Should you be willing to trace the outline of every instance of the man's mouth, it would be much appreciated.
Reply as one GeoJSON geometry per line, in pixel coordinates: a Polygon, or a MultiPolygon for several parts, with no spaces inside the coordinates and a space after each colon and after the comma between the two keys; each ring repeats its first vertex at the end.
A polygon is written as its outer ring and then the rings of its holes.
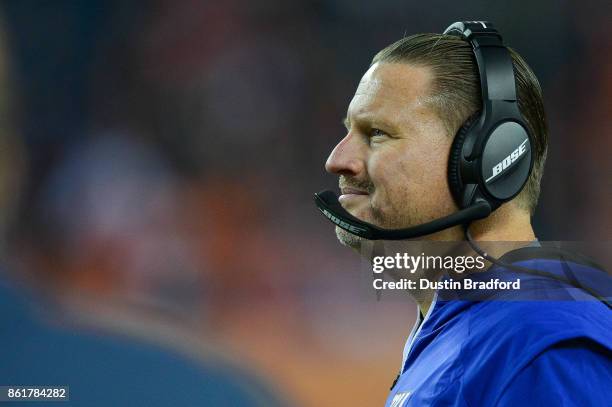
{"type": "Polygon", "coordinates": [[[367,191],[351,187],[342,187],[341,190],[341,194],[338,199],[340,203],[347,203],[352,200],[359,199],[362,197],[368,196],[369,194],[367,191]]]}

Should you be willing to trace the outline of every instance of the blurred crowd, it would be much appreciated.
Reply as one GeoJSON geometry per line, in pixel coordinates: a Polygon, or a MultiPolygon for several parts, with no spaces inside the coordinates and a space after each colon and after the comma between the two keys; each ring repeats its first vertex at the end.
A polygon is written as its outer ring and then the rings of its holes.
{"type": "Polygon", "coordinates": [[[409,33],[441,31],[451,22],[465,18],[493,20],[509,44],[525,57],[542,83],[550,126],[550,146],[539,208],[534,219],[537,236],[544,240],[610,240],[610,98],[612,94],[612,62],[609,17],[602,2],[559,2],[551,0],[500,3],[439,1],[434,2],[319,0],[293,2],[228,0],[220,2],[180,1],[125,2],[117,1],[2,2],[2,42],[0,110],[1,149],[0,178],[5,267],[10,275],[32,282],[70,315],[120,325],[117,315],[182,332],[194,346],[211,343],[265,378],[289,400],[303,406],[381,405],[401,360],[401,350],[416,314],[408,302],[365,302],[359,284],[359,259],[336,242],[331,226],[319,216],[312,203],[312,194],[338,182],[322,168],[328,153],[344,133],[340,121],[362,73],[377,50],[409,33]]]}

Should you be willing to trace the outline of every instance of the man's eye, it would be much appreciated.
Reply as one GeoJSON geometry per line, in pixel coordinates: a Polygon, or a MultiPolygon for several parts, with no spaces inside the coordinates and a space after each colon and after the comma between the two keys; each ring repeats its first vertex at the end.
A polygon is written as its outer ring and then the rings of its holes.
{"type": "Polygon", "coordinates": [[[370,137],[373,138],[387,137],[389,135],[383,131],[379,129],[373,128],[370,132],[370,137]]]}

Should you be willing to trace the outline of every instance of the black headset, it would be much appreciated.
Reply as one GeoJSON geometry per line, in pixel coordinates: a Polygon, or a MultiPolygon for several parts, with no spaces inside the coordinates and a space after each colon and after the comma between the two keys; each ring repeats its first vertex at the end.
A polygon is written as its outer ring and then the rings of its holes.
{"type": "Polygon", "coordinates": [[[503,203],[512,199],[522,190],[528,179],[533,166],[532,137],[518,107],[513,65],[509,51],[503,44],[502,37],[489,22],[467,21],[454,23],[445,30],[444,34],[458,36],[471,44],[478,67],[482,100],[482,108],[461,126],[454,139],[449,156],[448,175],[448,184],[460,210],[450,215],[419,225],[403,229],[384,229],[360,220],[353,216],[341,206],[335,193],[328,190],[315,194],[315,202],[321,212],[336,225],[358,236],[372,240],[401,240],[427,235],[454,226],[467,224],[475,220],[485,218],[503,203]]]}
{"type": "Polygon", "coordinates": [[[334,224],[358,236],[371,240],[395,240],[408,239],[426,235],[459,225],[463,225],[466,238],[473,250],[495,265],[520,272],[552,278],[588,292],[612,310],[611,302],[593,290],[569,279],[561,278],[551,273],[526,268],[506,263],[487,254],[478,246],[469,233],[469,223],[488,216],[502,204],[514,198],[524,187],[531,173],[534,160],[532,146],[533,139],[521,114],[518,105],[513,65],[509,51],[503,44],[501,36],[489,22],[479,21],[454,22],[443,33],[457,36],[469,42],[473,49],[479,73],[482,101],[482,108],[465,121],[457,132],[450,150],[448,168],[448,185],[460,210],[452,214],[426,223],[403,229],[384,229],[363,221],[353,216],[341,206],[335,193],[327,190],[315,194],[315,202],[319,210],[334,224]]]}
{"type": "Polygon", "coordinates": [[[463,124],[455,137],[449,156],[448,176],[449,186],[458,205],[463,208],[467,207],[480,200],[486,201],[493,210],[514,197],[522,190],[533,168],[532,139],[518,106],[512,59],[499,34],[489,22],[455,22],[443,32],[446,34],[458,36],[470,42],[474,52],[479,72],[482,100],[482,109],[463,124]]]}

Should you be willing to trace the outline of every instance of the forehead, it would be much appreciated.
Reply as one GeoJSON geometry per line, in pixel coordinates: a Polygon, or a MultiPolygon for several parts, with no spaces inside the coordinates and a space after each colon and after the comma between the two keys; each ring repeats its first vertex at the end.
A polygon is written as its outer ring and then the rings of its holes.
{"type": "Polygon", "coordinates": [[[375,63],[363,76],[348,109],[348,119],[352,121],[357,120],[365,120],[382,119],[387,121],[402,122],[408,120],[412,115],[425,112],[428,108],[426,104],[430,91],[432,76],[431,69],[427,67],[398,63],[375,63]]]}

